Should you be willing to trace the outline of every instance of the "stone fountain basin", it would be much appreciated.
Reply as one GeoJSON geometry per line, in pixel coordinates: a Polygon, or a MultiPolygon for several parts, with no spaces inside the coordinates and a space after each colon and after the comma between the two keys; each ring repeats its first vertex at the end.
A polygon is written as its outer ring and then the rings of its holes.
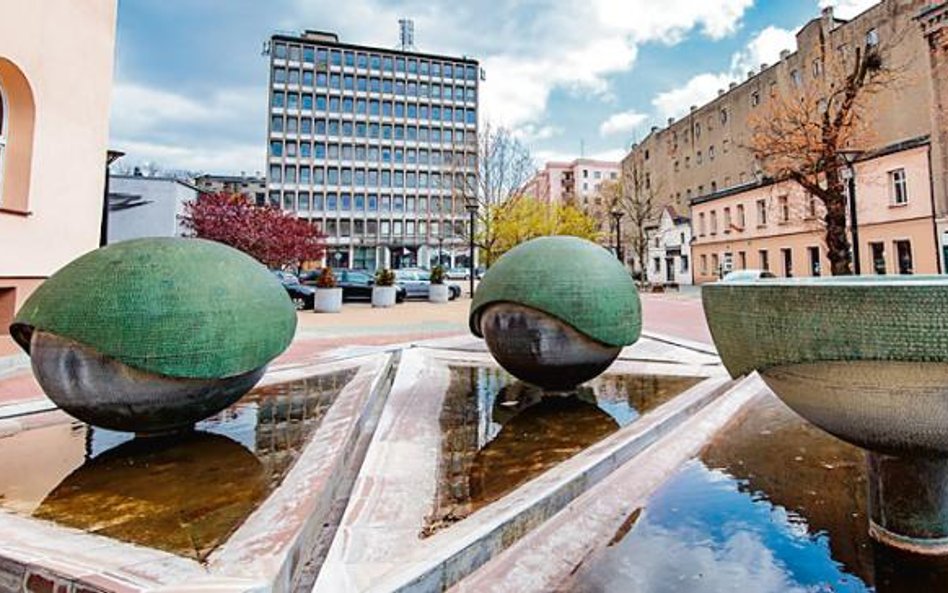
{"type": "Polygon", "coordinates": [[[725,368],[735,377],[758,371],[770,388],[797,413],[837,437],[869,450],[896,455],[948,455],[948,278],[936,276],[785,279],[714,283],[703,287],[702,298],[710,329],[725,368]]]}

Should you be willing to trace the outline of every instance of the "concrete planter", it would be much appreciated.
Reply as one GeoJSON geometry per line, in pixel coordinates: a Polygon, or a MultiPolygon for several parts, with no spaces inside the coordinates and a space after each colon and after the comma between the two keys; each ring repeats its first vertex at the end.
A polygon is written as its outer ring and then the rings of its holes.
{"type": "Polygon", "coordinates": [[[396,302],[396,286],[375,286],[372,290],[372,307],[385,308],[394,306],[396,302]]]}
{"type": "Polygon", "coordinates": [[[757,371],[773,392],[801,416],[837,437],[869,451],[870,534],[885,544],[921,553],[948,554],[948,347],[948,325],[948,276],[905,276],[901,277],[848,277],[713,283],[703,287],[702,296],[709,327],[722,360],[733,377],[757,371]]]}
{"type": "Polygon", "coordinates": [[[335,287],[337,288],[316,288],[314,298],[314,311],[318,313],[340,313],[342,306],[343,288],[335,287]]]}
{"type": "Polygon", "coordinates": [[[429,301],[435,303],[448,303],[450,293],[448,285],[444,284],[431,284],[429,287],[429,301]]]}

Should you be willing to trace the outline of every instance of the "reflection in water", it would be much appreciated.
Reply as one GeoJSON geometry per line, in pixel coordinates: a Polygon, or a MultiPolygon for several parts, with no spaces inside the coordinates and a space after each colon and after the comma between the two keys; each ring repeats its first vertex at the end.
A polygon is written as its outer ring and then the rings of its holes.
{"type": "MultiPolygon", "coordinates": [[[[0,505],[9,509],[123,540],[202,560],[231,534],[285,477],[334,400],[357,371],[350,369],[293,382],[255,389],[233,406],[198,424],[195,432],[159,438],[142,438],[74,423],[70,431],[79,438],[58,441],[70,451],[57,450],[56,455],[83,462],[79,467],[38,463],[32,473],[44,476],[35,483],[50,484],[45,490],[16,488],[16,477],[0,477],[0,505]]],[[[45,456],[49,448],[49,433],[62,431],[62,424],[28,430],[0,441],[0,467],[7,452],[34,449],[45,456]]]]}
{"type": "Polygon", "coordinates": [[[233,532],[267,492],[267,477],[260,461],[243,446],[224,436],[195,432],[187,435],[159,439],[134,439],[110,450],[87,462],[71,474],[50,493],[35,512],[34,516],[91,532],[156,548],[177,552],[202,559],[233,532]]]}
{"type": "Polygon", "coordinates": [[[807,424],[774,397],[761,398],[717,436],[698,459],[688,464],[653,495],[628,535],[596,555],[581,568],[573,581],[563,586],[563,591],[729,592],[737,586],[746,591],[847,591],[912,592],[948,590],[948,560],[906,556],[873,544],[867,535],[865,465],[862,452],[807,424]]]}
{"type": "Polygon", "coordinates": [[[604,375],[579,387],[573,394],[551,393],[516,380],[505,372],[492,367],[451,367],[452,379],[442,410],[441,421],[443,436],[437,502],[423,532],[429,535],[445,524],[461,519],[481,507],[502,497],[517,487],[602,439],[646,412],[697,383],[700,379],[685,377],[630,375],[604,375]]]}

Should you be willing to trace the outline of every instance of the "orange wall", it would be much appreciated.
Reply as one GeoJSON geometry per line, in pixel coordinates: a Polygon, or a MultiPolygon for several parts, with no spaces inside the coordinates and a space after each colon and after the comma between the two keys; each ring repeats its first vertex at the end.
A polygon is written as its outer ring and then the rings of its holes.
{"type": "MultiPolygon", "coordinates": [[[[819,220],[823,213],[821,206],[817,205],[816,218],[809,216],[808,196],[797,184],[782,183],[753,189],[693,206],[692,213],[695,241],[692,248],[695,283],[714,281],[719,277],[711,267],[714,254],[723,263],[725,253],[732,253],[734,269],[741,269],[739,252],[745,252],[748,268],[761,268],[759,251],[767,249],[770,270],[778,276],[785,276],[782,249],[791,249],[793,276],[811,276],[809,247],[819,247],[822,275],[829,274],[822,226],[819,220]],[[738,204],[745,207],[745,224],[743,228],[724,229],[724,208],[730,208],[735,223],[738,204]],[[766,206],[767,224],[758,224],[757,202],[762,199],[766,206]],[[781,196],[786,196],[790,214],[788,222],[782,221],[781,196]],[[710,220],[714,212],[718,221],[717,233],[712,234],[710,220]],[[701,214],[705,217],[705,233],[701,234],[701,214]],[[707,270],[702,267],[702,255],[708,263],[707,270]]],[[[910,240],[915,274],[938,273],[937,250],[934,236],[928,158],[928,145],[924,145],[856,164],[857,202],[861,271],[864,275],[874,273],[869,242],[884,243],[887,273],[897,273],[894,241],[910,240]],[[893,205],[889,172],[896,169],[905,170],[909,200],[905,205],[893,205]]]]}
{"type": "MultiPolygon", "coordinates": [[[[0,81],[9,93],[21,98],[26,84],[33,104],[33,135],[10,133],[7,152],[19,156],[6,161],[4,191],[19,192],[19,199],[5,199],[0,205],[0,290],[14,288],[17,308],[40,281],[76,257],[98,246],[106,152],[108,147],[109,117],[116,21],[116,0],[27,0],[4,3],[0,20],[0,81]]],[[[11,101],[11,124],[20,125],[30,109],[17,107],[17,101],[11,101]]],[[[6,333],[6,319],[0,318],[0,336],[6,333]]]]}

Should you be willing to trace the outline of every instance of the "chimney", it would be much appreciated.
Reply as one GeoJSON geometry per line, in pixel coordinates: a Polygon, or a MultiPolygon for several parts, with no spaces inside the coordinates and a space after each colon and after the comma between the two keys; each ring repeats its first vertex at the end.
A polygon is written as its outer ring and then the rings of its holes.
{"type": "Polygon", "coordinates": [[[767,69],[769,65],[766,63],[761,63],[760,67],[760,71],[762,72],[767,69]]]}
{"type": "Polygon", "coordinates": [[[659,129],[659,127],[657,126],[652,126],[650,132],[653,133],[657,132],[659,129]]]}
{"type": "Polygon", "coordinates": [[[697,106],[695,105],[691,105],[690,108],[690,112],[693,112],[697,110],[697,106]]]}
{"type": "Polygon", "coordinates": [[[833,6],[827,6],[822,9],[821,14],[823,18],[829,19],[833,19],[834,15],[834,11],[833,6]]]}
{"type": "Polygon", "coordinates": [[[752,70],[748,70],[747,74],[747,78],[749,79],[754,77],[755,75],[755,71],[751,69],[752,70]]]}
{"type": "Polygon", "coordinates": [[[785,49],[780,51],[780,59],[782,60],[786,60],[784,59],[788,58],[792,51],[785,49]]]}
{"type": "Polygon", "coordinates": [[[737,87],[739,85],[735,82],[730,82],[729,87],[729,89],[733,89],[737,87]]]}
{"type": "Polygon", "coordinates": [[[725,90],[723,89],[718,89],[717,91],[717,95],[720,96],[724,95],[725,94],[725,90]]]}
{"type": "Polygon", "coordinates": [[[667,120],[667,122],[669,126],[673,124],[675,122],[675,118],[673,117],[669,117],[667,120]]]}

